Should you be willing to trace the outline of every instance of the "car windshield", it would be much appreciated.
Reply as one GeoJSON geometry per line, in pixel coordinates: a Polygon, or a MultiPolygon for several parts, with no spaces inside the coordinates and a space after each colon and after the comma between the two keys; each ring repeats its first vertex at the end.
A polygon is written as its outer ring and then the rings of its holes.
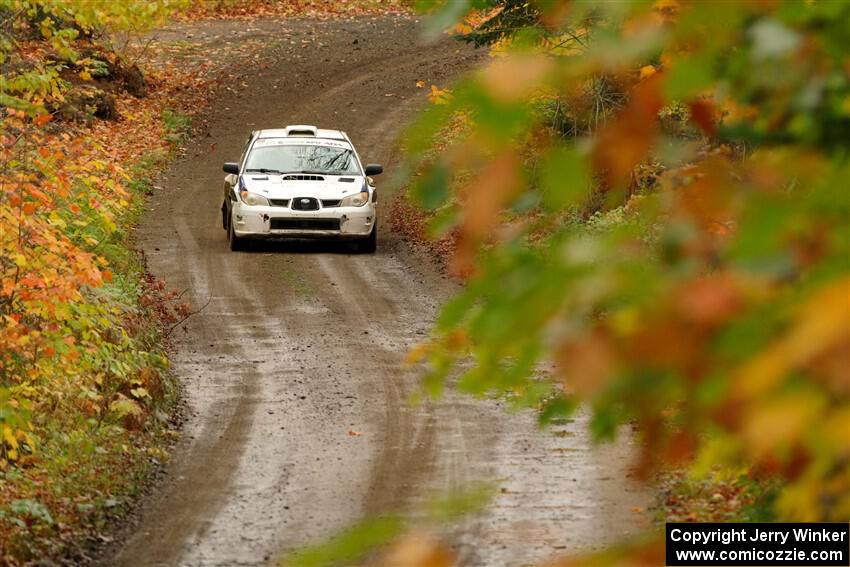
{"type": "Polygon", "coordinates": [[[254,148],[249,155],[246,164],[246,171],[254,171],[288,173],[294,172],[303,173],[342,174],[359,174],[359,170],[352,150],[340,147],[313,144],[309,145],[271,145],[254,148]]]}

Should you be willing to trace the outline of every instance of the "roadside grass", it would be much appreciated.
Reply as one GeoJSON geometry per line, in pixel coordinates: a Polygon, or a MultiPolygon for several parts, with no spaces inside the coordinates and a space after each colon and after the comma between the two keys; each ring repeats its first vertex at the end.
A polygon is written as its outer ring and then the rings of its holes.
{"type": "Polygon", "coordinates": [[[165,140],[175,147],[183,144],[189,137],[191,130],[192,121],[190,117],[180,112],[170,108],[164,108],[161,113],[164,129],[165,127],[165,140]]]}
{"type": "Polygon", "coordinates": [[[12,565],[47,558],[85,558],[85,540],[102,541],[108,537],[101,533],[111,521],[124,514],[153,470],[167,459],[167,449],[177,435],[170,417],[180,392],[169,374],[163,346],[163,325],[172,309],[167,296],[146,273],[143,261],[133,246],[132,230],[140,216],[152,177],[168,162],[168,156],[158,153],[141,159],[128,170],[144,174],[129,181],[130,197],[112,229],[83,214],[75,220],[82,228],[69,231],[74,241],[107,260],[112,276],[103,286],[86,290],[87,302],[99,305],[108,318],[98,326],[103,338],[90,341],[92,348],[104,347],[93,355],[95,379],[78,382],[73,376],[59,378],[64,384],[48,398],[40,395],[41,403],[50,400],[48,408],[35,408],[33,424],[38,439],[34,456],[27,466],[0,471],[0,531],[2,562],[12,565]],[[109,399],[124,399],[124,408],[114,402],[109,399]],[[116,342],[114,350],[102,341],[116,342]],[[77,385],[85,383],[90,384],[75,392],[77,385]]]}
{"type": "Polygon", "coordinates": [[[329,2],[322,0],[308,0],[301,2],[290,2],[283,0],[218,0],[214,2],[198,2],[182,16],[187,19],[211,18],[222,19],[252,19],[260,17],[285,17],[315,15],[338,17],[347,17],[361,15],[395,13],[413,13],[414,0],[348,0],[344,2],[329,2]]]}
{"type": "Polygon", "coordinates": [[[657,482],[656,521],[660,524],[667,522],[772,522],[777,521],[771,507],[780,487],[778,482],[764,478],[756,480],[745,474],[735,474],[731,471],[714,470],[704,475],[696,476],[679,469],[669,469],[658,473],[657,482]]]}
{"type": "MultiPolygon", "coordinates": [[[[145,480],[155,468],[167,458],[166,446],[177,436],[165,420],[157,420],[132,436],[118,424],[77,424],[66,415],[57,415],[42,433],[39,448],[40,464],[25,471],[13,469],[4,473],[3,500],[9,503],[0,510],[0,531],[4,535],[3,560],[8,565],[24,564],[37,559],[42,561],[48,558],[81,559],[86,556],[88,542],[109,541],[103,532],[110,523],[124,515],[141,491],[145,480]]],[[[161,415],[165,416],[170,399],[162,404],[161,415]]]]}
{"type": "Polygon", "coordinates": [[[0,563],[14,565],[46,560],[83,561],[91,545],[108,541],[107,528],[130,509],[153,471],[168,460],[168,449],[179,436],[172,416],[180,395],[176,380],[170,375],[164,345],[166,328],[189,308],[147,273],[143,257],[135,248],[134,233],[156,178],[188,138],[191,125],[189,117],[168,108],[153,116],[152,131],[162,131],[162,143],[121,167],[126,192],[109,203],[115,216],[103,217],[101,208],[92,206],[91,187],[107,181],[75,185],[66,206],[57,210],[65,233],[78,247],[102,258],[111,275],[101,286],[84,289],[84,303],[74,307],[82,318],[98,312],[101,319],[92,331],[82,331],[88,346],[88,362],[78,375],[62,375],[61,368],[50,369],[50,359],[41,362],[54,384],[34,382],[23,392],[37,400],[32,412],[32,428],[38,443],[21,465],[0,471],[0,563]]]}

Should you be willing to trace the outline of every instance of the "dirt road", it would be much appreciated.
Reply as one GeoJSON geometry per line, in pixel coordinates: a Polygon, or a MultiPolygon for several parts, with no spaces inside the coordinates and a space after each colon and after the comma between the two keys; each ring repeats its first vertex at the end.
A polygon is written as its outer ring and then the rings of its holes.
{"type": "MultiPolygon", "coordinates": [[[[371,513],[412,509],[435,491],[485,479],[494,480],[502,490],[484,515],[465,521],[452,533],[464,565],[513,564],[594,546],[638,528],[641,518],[631,510],[646,505],[647,493],[626,478],[629,444],[592,450],[580,417],[557,437],[539,433],[530,414],[506,414],[501,404],[453,395],[413,408],[406,399],[416,387],[418,376],[400,365],[407,349],[425,337],[438,306],[457,285],[440,276],[426,258],[397,241],[383,221],[377,255],[350,255],[345,247],[316,243],[282,243],[257,246],[247,253],[229,253],[219,219],[223,161],[236,161],[249,130],[297,122],[347,130],[365,161],[383,163],[391,175],[395,161],[392,151],[398,132],[426,98],[416,81],[443,86],[481,56],[449,40],[426,46],[418,42],[418,25],[409,18],[396,16],[330,21],[293,21],[275,24],[274,43],[252,74],[233,83],[208,116],[209,132],[190,143],[187,154],[167,171],[138,231],[152,271],[176,289],[187,289],[195,306],[210,303],[179,334],[173,368],[183,382],[191,413],[164,482],[143,508],[131,538],[103,563],[115,565],[259,565],[271,562],[284,550],[320,539],[371,513]]],[[[226,30],[213,38],[226,41],[226,30]]]]}

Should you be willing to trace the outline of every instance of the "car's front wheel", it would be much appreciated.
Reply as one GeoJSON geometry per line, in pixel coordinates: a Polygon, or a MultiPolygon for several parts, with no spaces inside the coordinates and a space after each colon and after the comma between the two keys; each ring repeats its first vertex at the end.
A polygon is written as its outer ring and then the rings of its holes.
{"type": "Polygon", "coordinates": [[[245,249],[246,242],[246,238],[240,238],[235,234],[234,225],[232,218],[230,218],[228,223],[228,243],[230,251],[241,251],[245,249]]]}
{"type": "Polygon", "coordinates": [[[370,254],[376,252],[377,246],[377,224],[376,224],[367,238],[356,241],[356,248],[357,252],[370,254]]]}

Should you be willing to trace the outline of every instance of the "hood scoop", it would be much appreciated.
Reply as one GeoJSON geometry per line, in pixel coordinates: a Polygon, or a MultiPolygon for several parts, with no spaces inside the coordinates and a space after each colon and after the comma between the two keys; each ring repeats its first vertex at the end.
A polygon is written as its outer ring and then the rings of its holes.
{"type": "Polygon", "coordinates": [[[355,180],[354,178],[346,177],[341,177],[337,180],[340,182],[354,182],[355,180]]]}
{"type": "Polygon", "coordinates": [[[282,181],[324,181],[325,179],[322,175],[303,174],[288,174],[281,177],[282,181]]]}

